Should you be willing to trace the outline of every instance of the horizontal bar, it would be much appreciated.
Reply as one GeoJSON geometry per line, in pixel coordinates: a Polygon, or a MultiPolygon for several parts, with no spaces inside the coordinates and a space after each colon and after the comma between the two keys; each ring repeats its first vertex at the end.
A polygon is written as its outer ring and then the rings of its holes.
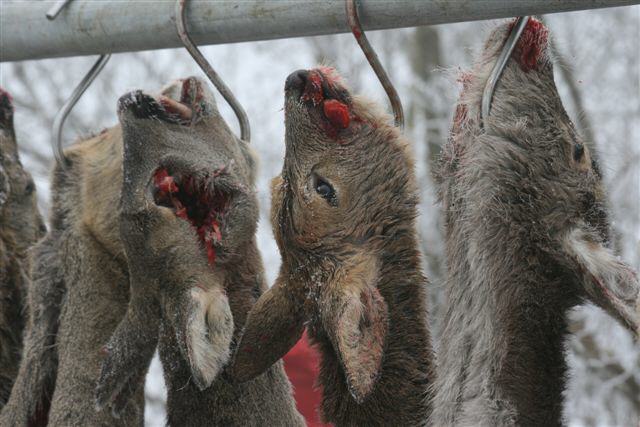
{"type": "MultiPolygon", "coordinates": [[[[52,5],[52,1],[26,1],[1,0],[0,5],[0,61],[8,61],[135,51],[177,47],[181,46],[175,27],[173,0],[136,0],[132,1],[110,0],[75,0],[68,4],[53,21],[48,20],[45,15],[52,5]]],[[[195,42],[201,45],[344,33],[349,31],[343,0],[259,0],[215,1],[193,0],[188,3],[187,17],[189,28],[195,42]]],[[[534,15],[640,4],[640,0],[394,0],[361,0],[359,11],[364,29],[373,30],[534,15]]]]}

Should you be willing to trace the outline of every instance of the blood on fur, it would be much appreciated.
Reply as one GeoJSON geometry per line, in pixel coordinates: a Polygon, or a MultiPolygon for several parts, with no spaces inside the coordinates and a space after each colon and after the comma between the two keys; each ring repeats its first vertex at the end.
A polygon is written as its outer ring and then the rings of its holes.
{"type": "MultiPolygon", "coordinates": [[[[547,46],[548,38],[548,29],[538,20],[531,18],[528,22],[519,39],[517,45],[517,60],[523,71],[528,72],[537,69],[538,64],[547,46]]],[[[515,22],[515,20],[511,27],[512,29],[515,22]]]]}
{"type": "Polygon", "coordinates": [[[339,128],[344,129],[348,127],[350,123],[350,113],[349,109],[347,105],[341,102],[336,100],[331,99],[327,100],[323,104],[323,110],[326,117],[334,126],[339,128]]]}
{"type": "Polygon", "coordinates": [[[164,168],[159,168],[154,174],[153,178],[155,187],[154,199],[158,205],[164,206],[172,209],[177,217],[189,221],[196,231],[206,250],[208,260],[210,265],[215,265],[216,256],[215,243],[220,242],[222,238],[220,223],[222,215],[228,204],[228,195],[221,191],[215,190],[211,191],[206,184],[206,180],[197,180],[192,176],[184,176],[178,181],[164,168]]]}

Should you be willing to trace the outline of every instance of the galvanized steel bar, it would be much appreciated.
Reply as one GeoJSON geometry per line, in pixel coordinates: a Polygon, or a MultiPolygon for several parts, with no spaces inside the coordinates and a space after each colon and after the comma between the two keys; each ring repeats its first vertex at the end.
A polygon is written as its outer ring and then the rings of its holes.
{"type": "MultiPolygon", "coordinates": [[[[0,61],[11,61],[57,57],[101,54],[178,47],[182,46],[174,27],[174,0],[137,0],[133,1],[111,0],[76,0],[67,5],[53,21],[46,20],[45,15],[54,3],[50,1],[29,1],[1,0],[0,5],[0,61]]],[[[194,0],[190,6],[187,18],[192,37],[198,45],[229,43],[349,32],[343,0],[222,0],[216,1],[194,0]]],[[[386,0],[361,0],[360,19],[365,30],[374,30],[553,13],[640,4],[639,0],[386,0]]]]}

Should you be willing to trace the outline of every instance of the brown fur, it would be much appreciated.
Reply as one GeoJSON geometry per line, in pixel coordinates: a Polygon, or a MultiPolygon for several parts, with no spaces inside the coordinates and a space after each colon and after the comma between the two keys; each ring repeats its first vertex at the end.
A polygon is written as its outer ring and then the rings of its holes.
{"type": "Polygon", "coordinates": [[[274,179],[272,190],[272,226],[284,261],[276,284],[261,298],[251,312],[235,357],[233,372],[240,379],[251,378],[284,355],[300,336],[305,326],[322,355],[320,382],[323,390],[322,415],[324,420],[338,425],[417,425],[429,415],[427,391],[433,376],[433,359],[428,328],[425,296],[427,283],[421,269],[415,229],[417,193],[412,160],[407,143],[384,115],[372,104],[358,97],[351,96],[333,69],[321,69],[295,72],[288,78],[285,91],[286,153],[281,177],[274,179]],[[325,97],[333,104],[338,101],[348,109],[349,118],[339,115],[335,124],[322,115],[325,97]],[[321,196],[322,180],[333,186],[334,196],[321,196]]]}
{"type": "Polygon", "coordinates": [[[10,95],[0,88],[0,411],[8,400],[13,383],[17,374],[22,348],[22,335],[26,320],[25,301],[28,287],[30,262],[27,251],[46,231],[43,220],[37,207],[36,194],[33,179],[20,162],[13,123],[13,108],[10,95]]]}
{"type": "Polygon", "coordinates": [[[491,33],[472,72],[466,76],[450,140],[444,152],[439,173],[440,191],[445,213],[448,268],[447,289],[447,310],[439,353],[432,422],[435,426],[562,425],[562,394],[565,383],[564,339],[567,333],[567,313],[576,305],[589,301],[599,305],[631,330],[635,330],[640,322],[634,308],[640,286],[632,270],[616,258],[608,245],[608,227],[603,186],[598,166],[574,128],[563,107],[553,79],[553,69],[547,53],[547,31],[538,21],[531,21],[505,69],[496,88],[490,116],[484,119],[484,129],[479,123],[479,112],[483,87],[511,26],[506,23],[491,33]]]}
{"type": "Polygon", "coordinates": [[[134,397],[127,401],[127,409],[121,419],[115,419],[109,414],[95,412],[92,396],[98,376],[101,359],[100,348],[104,345],[126,311],[128,297],[128,273],[123,249],[117,234],[118,220],[112,209],[117,206],[121,179],[121,133],[119,128],[114,128],[96,137],[79,143],[65,151],[69,162],[68,168],[55,167],[52,189],[52,229],[36,249],[32,305],[33,316],[27,334],[25,356],[22,360],[15,399],[12,394],[11,410],[1,415],[12,425],[26,425],[28,419],[36,414],[41,403],[52,399],[48,425],[56,426],[117,425],[141,425],[143,418],[143,388],[139,383],[134,397]],[[55,392],[49,394],[55,382],[55,392]]]}

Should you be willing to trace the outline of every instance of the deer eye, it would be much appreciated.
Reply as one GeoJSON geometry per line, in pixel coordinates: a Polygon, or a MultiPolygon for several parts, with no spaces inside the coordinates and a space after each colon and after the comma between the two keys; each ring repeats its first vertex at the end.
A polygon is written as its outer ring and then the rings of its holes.
{"type": "Polygon", "coordinates": [[[573,157],[576,162],[580,161],[582,158],[584,154],[584,148],[583,144],[579,143],[576,143],[574,147],[573,157]]]}
{"type": "Polygon", "coordinates": [[[33,182],[31,181],[26,184],[25,189],[24,191],[26,195],[30,195],[34,192],[35,188],[35,186],[33,182]]]}
{"type": "Polygon", "coordinates": [[[334,195],[334,191],[330,184],[321,179],[318,179],[315,189],[318,194],[322,197],[326,199],[330,198],[334,195]]]}
{"type": "Polygon", "coordinates": [[[316,193],[329,202],[330,205],[335,206],[336,204],[336,196],[334,188],[324,179],[320,177],[316,176],[314,182],[315,180],[314,187],[316,193]]]}

